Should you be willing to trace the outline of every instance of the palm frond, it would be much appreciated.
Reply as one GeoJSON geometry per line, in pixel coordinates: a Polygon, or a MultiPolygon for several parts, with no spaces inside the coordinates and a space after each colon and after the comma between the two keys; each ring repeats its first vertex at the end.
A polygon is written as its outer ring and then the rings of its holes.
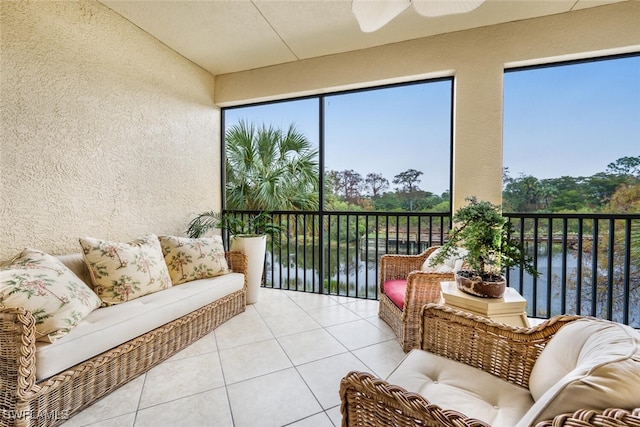
{"type": "Polygon", "coordinates": [[[318,198],[306,193],[314,190],[317,194],[318,182],[318,152],[303,133],[299,132],[292,123],[286,131],[267,125],[256,126],[243,120],[230,127],[225,134],[226,152],[227,206],[231,209],[272,210],[300,209],[318,198]]]}
{"type": "Polygon", "coordinates": [[[202,236],[212,229],[221,228],[223,218],[221,213],[212,211],[207,211],[196,216],[189,224],[188,228],[186,232],[187,236],[193,238],[197,238],[202,236]]]}

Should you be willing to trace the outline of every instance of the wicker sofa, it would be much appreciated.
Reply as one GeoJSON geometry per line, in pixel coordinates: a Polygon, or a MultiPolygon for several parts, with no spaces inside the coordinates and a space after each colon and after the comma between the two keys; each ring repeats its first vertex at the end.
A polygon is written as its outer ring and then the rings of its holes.
{"type": "MultiPolygon", "coordinates": [[[[4,308],[0,309],[0,426],[48,426],[60,424],[95,401],[145,372],[205,335],[222,323],[246,309],[246,256],[239,252],[226,252],[225,256],[231,273],[216,277],[196,280],[120,304],[95,310],[68,334],[50,345],[36,341],[35,318],[28,310],[4,308]],[[108,319],[120,319],[105,326],[106,332],[95,326],[108,319]],[[132,318],[132,310],[140,314],[132,318]],[[60,363],[69,365],[62,369],[60,363]]],[[[62,262],[79,277],[90,285],[89,274],[80,254],[58,257],[62,262]]]]}
{"type": "Polygon", "coordinates": [[[423,309],[420,349],[412,350],[385,381],[367,373],[352,371],[342,379],[340,389],[343,426],[518,426],[640,426],[640,333],[627,326],[599,319],[575,316],[557,316],[533,328],[517,328],[442,306],[430,304],[423,309]]]}

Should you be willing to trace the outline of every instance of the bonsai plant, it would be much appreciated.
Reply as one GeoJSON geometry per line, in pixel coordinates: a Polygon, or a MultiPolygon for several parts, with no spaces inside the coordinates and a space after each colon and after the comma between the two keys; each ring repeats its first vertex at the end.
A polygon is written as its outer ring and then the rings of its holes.
{"type": "Polygon", "coordinates": [[[231,243],[230,250],[243,252],[247,257],[247,304],[257,303],[258,290],[262,281],[266,248],[266,235],[273,236],[283,230],[280,226],[273,223],[271,215],[267,212],[262,212],[256,215],[243,216],[239,217],[214,211],[209,211],[197,215],[190,223],[186,233],[190,237],[200,237],[208,231],[215,228],[227,230],[231,235],[231,243]]]}
{"type": "Polygon", "coordinates": [[[449,239],[430,262],[431,266],[440,264],[448,258],[458,256],[464,260],[465,269],[458,271],[456,275],[456,281],[459,289],[472,295],[497,298],[502,297],[506,286],[506,281],[503,275],[503,271],[515,266],[521,266],[528,273],[536,277],[539,275],[532,262],[532,258],[526,254],[521,244],[510,237],[513,228],[506,218],[502,216],[499,207],[485,201],[478,201],[476,197],[466,198],[467,205],[457,210],[453,216],[454,226],[449,234],[449,239]],[[460,255],[459,251],[463,246],[467,254],[460,255]]]}

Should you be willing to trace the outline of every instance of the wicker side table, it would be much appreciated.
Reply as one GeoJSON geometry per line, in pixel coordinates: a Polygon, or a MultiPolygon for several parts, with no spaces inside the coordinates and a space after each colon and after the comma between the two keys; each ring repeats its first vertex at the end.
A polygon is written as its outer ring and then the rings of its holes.
{"type": "Polygon", "coordinates": [[[442,293],[445,301],[445,305],[491,319],[497,321],[520,327],[530,327],[526,313],[526,300],[513,288],[507,287],[503,298],[483,298],[470,295],[458,290],[456,282],[452,281],[441,282],[442,293]]]}

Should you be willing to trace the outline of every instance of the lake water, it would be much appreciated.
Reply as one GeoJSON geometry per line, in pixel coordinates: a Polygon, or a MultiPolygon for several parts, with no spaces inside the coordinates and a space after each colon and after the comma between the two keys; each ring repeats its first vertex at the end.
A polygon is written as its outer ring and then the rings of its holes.
{"type": "MultiPolygon", "coordinates": [[[[595,313],[592,301],[593,289],[590,262],[583,260],[581,287],[579,291],[577,284],[578,261],[576,251],[572,250],[563,255],[559,245],[552,245],[552,256],[550,260],[545,247],[540,246],[537,261],[537,268],[541,275],[536,279],[526,273],[521,276],[519,270],[511,270],[509,277],[509,285],[519,291],[528,302],[528,315],[545,318],[564,313],[574,313],[607,317],[608,308],[611,304],[613,320],[622,321],[625,303],[625,292],[621,285],[614,286],[609,299],[608,279],[602,277],[603,272],[598,269],[599,275],[597,279],[595,313]]],[[[331,294],[354,296],[373,299],[377,298],[378,257],[370,256],[367,260],[360,251],[343,249],[339,252],[333,251],[325,262],[323,286],[325,294],[329,286],[331,294]]],[[[266,283],[278,288],[320,292],[320,279],[318,273],[318,255],[317,248],[313,249],[307,248],[307,254],[278,251],[273,257],[268,252],[265,273],[266,283]]],[[[640,289],[626,294],[629,298],[628,302],[630,323],[633,327],[640,327],[640,289]]]]}

